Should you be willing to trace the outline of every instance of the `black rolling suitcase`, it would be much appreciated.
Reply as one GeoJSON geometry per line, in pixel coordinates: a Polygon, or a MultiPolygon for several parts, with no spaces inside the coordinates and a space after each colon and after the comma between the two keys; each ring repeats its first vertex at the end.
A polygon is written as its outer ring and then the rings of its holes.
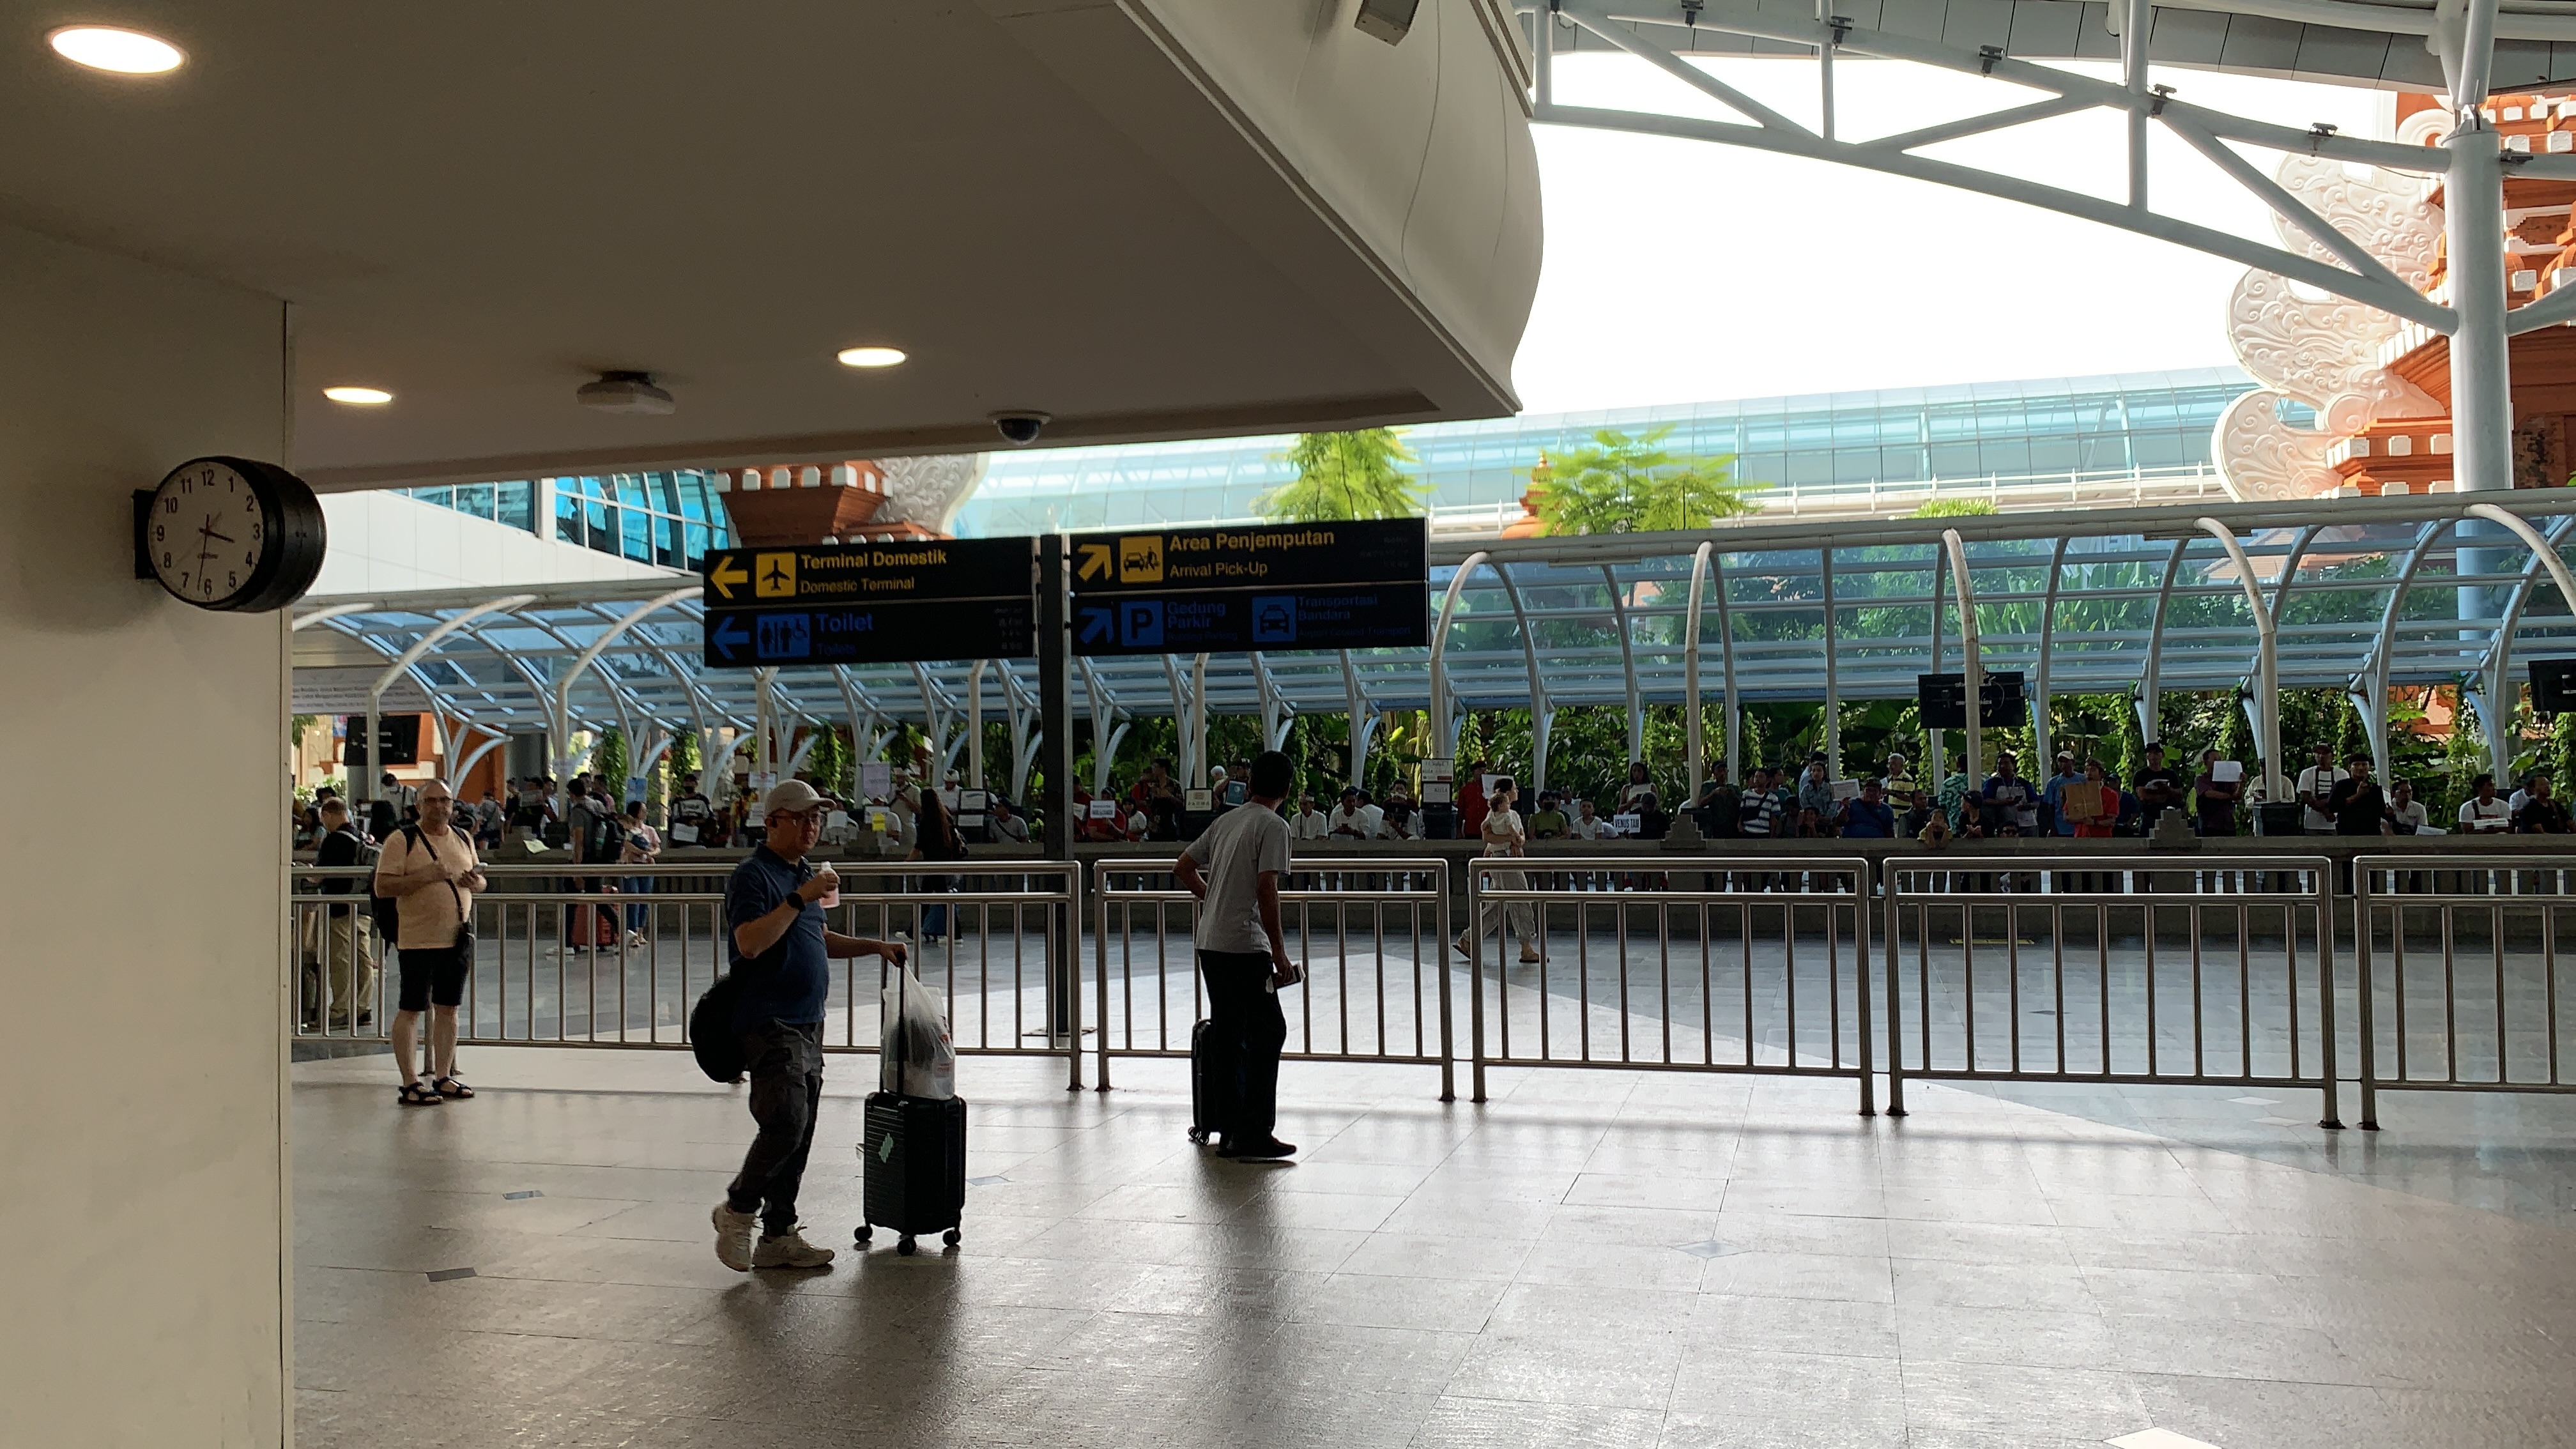
{"type": "Polygon", "coordinates": [[[1204,1145],[1222,1132],[1220,1122],[1223,1116],[1217,1096],[1218,1089],[1210,1080],[1208,1068],[1210,1021],[1203,1019],[1194,1024],[1191,1039],[1190,1074],[1192,1102],[1192,1123],[1187,1133],[1191,1141],[1204,1145]]]}
{"type": "Polygon", "coordinates": [[[946,1245],[958,1245],[965,1189],[967,1103],[962,1098],[928,1099],[880,1091],[865,1099],[862,1143],[864,1220],[854,1233],[857,1243],[867,1244],[875,1227],[882,1226],[898,1234],[897,1252],[913,1254],[917,1236],[943,1232],[946,1245]]]}
{"type": "MultiPolygon", "coordinates": [[[[948,1246],[959,1245],[965,1185],[967,1103],[962,1097],[922,1098],[881,1090],[865,1098],[860,1154],[863,1160],[863,1221],[854,1232],[857,1244],[865,1245],[878,1225],[898,1233],[897,1253],[914,1254],[916,1236],[942,1232],[948,1246]]],[[[897,1082],[902,1082],[901,1042],[910,1033],[897,1032],[897,1082]]]]}

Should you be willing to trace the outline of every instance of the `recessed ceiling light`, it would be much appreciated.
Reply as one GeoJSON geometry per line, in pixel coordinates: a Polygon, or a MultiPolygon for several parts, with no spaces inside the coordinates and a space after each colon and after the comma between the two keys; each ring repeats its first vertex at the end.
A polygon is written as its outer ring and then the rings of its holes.
{"type": "Polygon", "coordinates": [[[393,399],[393,393],[380,389],[360,386],[335,386],[324,388],[323,393],[326,398],[337,403],[360,406],[378,406],[390,403],[393,399]]]}
{"type": "Polygon", "coordinates": [[[907,360],[907,354],[899,349],[886,346],[860,346],[842,350],[837,355],[838,361],[843,365],[855,368],[882,368],[900,365],[907,360]]]}
{"type": "Polygon", "coordinates": [[[166,41],[142,32],[108,26],[68,26],[51,31],[48,37],[51,47],[64,58],[85,67],[122,74],[143,75],[170,73],[185,62],[184,53],[166,41]]]}

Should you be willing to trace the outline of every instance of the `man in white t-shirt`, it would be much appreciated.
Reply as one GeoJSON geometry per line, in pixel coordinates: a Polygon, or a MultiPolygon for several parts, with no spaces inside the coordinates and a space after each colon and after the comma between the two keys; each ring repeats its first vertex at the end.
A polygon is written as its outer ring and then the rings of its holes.
{"type": "Polygon", "coordinates": [[[1281,752],[1269,751],[1251,763],[1246,805],[1223,814],[1184,850],[1173,868],[1176,879],[1200,901],[1193,937],[1210,1004],[1204,1068],[1214,1121],[1203,1123],[1222,1135],[1221,1156],[1239,1159],[1284,1159],[1297,1149],[1274,1136],[1278,1064],[1287,1031],[1277,992],[1304,977],[1285,949],[1278,894],[1291,857],[1291,826],[1276,812],[1293,787],[1293,765],[1281,752]]]}
{"type": "Polygon", "coordinates": [[[2335,820],[2324,808],[2335,784],[2345,778],[2344,772],[2332,764],[2332,745],[2321,743],[2314,746],[2315,763],[2301,771],[2295,785],[2298,800],[2304,806],[2303,827],[2308,834],[2331,834],[2335,832],[2335,820]]]}
{"type": "Polygon", "coordinates": [[[2463,802],[2457,813],[2457,824],[2463,834],[2501,834],[2511,832],[2513,812],[2508,802],[2497,795],[2493,775],[2482,772],[2473,779],[2472,796],[2463,802]]]}
{"type": "Polygon", "coordinates": [[[1329,818],[1327,835],[1334,840],[1366,841],[1377,837],[1383,814],[1375,807],[1363,803],[1361,791],[1355,786],[1348,786],[1342,793],[1338,807],[1329,818]]]}
{"type": "Polygon", "coordinates": [[[1297,807],[1291,820],[1291,838],[1296,841],[1319,840],[1328,836],[1329,827],[1326,815],[1315,808],[1311,794],[1302,792],[1297,796],[1297,807]]]}
{"type": "Polygon", "coordinates": [[[2409,781],[2398,781],[2394,787],[2388,817],[2397,835],[2420,834],[2429,823],[2429,813],[2424,803],[2415,797],[2413,784],[2409,781]]]}

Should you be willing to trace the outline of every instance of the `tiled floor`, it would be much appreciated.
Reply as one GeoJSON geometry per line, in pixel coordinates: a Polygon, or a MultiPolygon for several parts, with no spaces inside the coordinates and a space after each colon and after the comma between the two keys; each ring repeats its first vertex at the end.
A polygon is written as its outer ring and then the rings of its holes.
{"type": "MultiPolygon", "coordinates": [[[[2228,1115],[2303,1108],[2209,1104],[2240,1093],[2098,1093],[2052,1105],[1918,1083],[1907,1121],[1854,1117],[1849,1084],[1603,1072],[1496,1072],[1490,1104],[1437,1103],[1427,1069],[1291,1067],[1281,1132],[1307,1149],[1295,1166],[1234,1166],[1192,1148],[1179,1066],[1121,1061],[1117,1093],[1066,1093],[1054,1063],[968,1059],[975,1175],[963,1249],[952,1255],[845,1254],[829,1273],[734,1275],[713,1261],[705,1219],[751,1130],[738,1100],[676,1054],[481,1048],[470,1059],[484,1095],[436,1110],[397,1111],[382,1056],[296,1066],[299,1441],[306,1449],[579,1444],[1284,1445],[2069,1446],[2160,1428],[2225,1449],[2538,1446],[2576,1441],[2576,1238],[2537,1208],[2558,1170],[2550,1103],[2521,1109],[2512,1216],[2299,1166],[2291,1128],[2267,1154],[2228,1115]],[[2213,1130],[2156,1135],[2198,1113],[2213,1130]]],[[[805,1208],[815,1238],[846,1249],[857,1196],[851,1143],[873,1061],[840,1056],[805,1208]]],[[[2391,1128],[2366,1150],[2475,1186],[2477,1109],[2390,1103],[2391,1128]]]]}

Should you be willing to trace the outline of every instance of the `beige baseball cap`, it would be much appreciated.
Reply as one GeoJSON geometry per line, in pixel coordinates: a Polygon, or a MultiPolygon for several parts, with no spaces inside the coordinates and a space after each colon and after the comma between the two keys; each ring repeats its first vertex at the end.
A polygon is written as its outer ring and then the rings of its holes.
{"type": "Polygon", "coordinates": [[[822,796],[807,782],[791,778],[773,787],[763,798],[764,815],[805,812],[823,804],[822,796]]]}

